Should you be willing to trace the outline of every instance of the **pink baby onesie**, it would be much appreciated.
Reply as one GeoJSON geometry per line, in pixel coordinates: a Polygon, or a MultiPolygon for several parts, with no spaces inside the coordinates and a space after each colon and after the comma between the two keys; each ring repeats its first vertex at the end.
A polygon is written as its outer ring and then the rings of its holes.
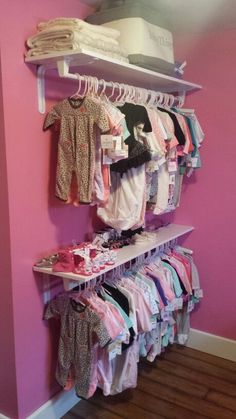
{"type": "Polygon", "coordinates": [[[112,340],[116,339],[116,337],[120,335],[125,327],[123,321],[123,327],[121,326],[123,319],[121,319],[121,316],[117,315],[117,312],[115,315],[113,310],[109,305],[103,304],[92,298],[91,297],[88,301],[88,302],[91,307],[99,316],[102,320],[105,325],[110,336],[112,340]],[[118,316],[119,321],[118,323],[117,318],[118,316]]]}
{"type": "Polygon", "coordinates": [[[191,264],[188,258],[184,255],[174,250],[172,253],[173,257],[174,257],[180,261],[181,262],[182,262],[185,268],[191,287],[192,285],[191,267],[191,264]]]}
{"type": "Polygon", "coordinates": [[[129,388],[135,388],[137,385],[138,364],[139,358],[139,346],[137,340],[134,340],[133,344],[125,351],[120,355],[115,358],[111,361],[112,363],[113,376],[110,394],[113,395],[118,394],[129,388]]]}
{"type": "Polygon", "coordinates": [[[168,301],[172,301],[175,297],[175,295],[173,291],[167,281],[165,274],[161,268],[156,266],[155,264],[150,264],[150,265],[146,267],[146,270],[151,272],[152,275],[159,280],[164,293],[168,301]]]}
{"type": "Polygon", "coordinates": [[[192,295],[192,289],[183,263],[178,260],[172,256],[165,255],[163,258],[164,260],[168,260],[170,263],[176,270],[187,292],[191,295],[192,295]]]}
{"type": "Polygon", "coordinates": [[[131,291],[135,302],[136,313],[137,319],[137,325],[138,333],[146,332],[150,331],[152,327],[151,322],[151,317],[152,313],[149,307],[146,302],[141,289],[139,288],[131,281],[131,284],[127,283],[123,284],[123,286],[127,289],[131,291]]]}

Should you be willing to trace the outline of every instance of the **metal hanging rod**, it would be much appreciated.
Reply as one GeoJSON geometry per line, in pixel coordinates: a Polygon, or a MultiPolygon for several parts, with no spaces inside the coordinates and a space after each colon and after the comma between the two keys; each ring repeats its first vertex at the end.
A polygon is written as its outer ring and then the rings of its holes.
{"type": "MultiPolygon", "coordinates": [[[[181,107],[184,103],[185,96],[184,92],[181,96],[175,96],[168,93],[164,93],[152,90],[111,81],[106,81],[103,79],[99,80],[95,77],[85,75],[81,75],[77,73],[70,73],[69,69],[70,65],[68,60],[65,59],[57,61],[57,66],[58,74],[61,78],[65,78],[79,81],[81,87],[81,81],[84,81],[89,89],[98,92],[99,87],[102,87],[102,91],[104,93],[107,87],[113,90],[109,98],[113,96],[115,89],[119,91],[118,95],[121,99],[122,94],[126,93],[126,100],[131,99],[135,100],[138,103],[144,103],[148,100],[148,104],[156,102],[159,105],[169,106],[170,107],[174,105],[181,107]]],[[[45,82],[44,78],[46,69],[43,65],[39,65],[37,72],[38,105],[39,112],[43,114],[45,113],[45,82]]]]}

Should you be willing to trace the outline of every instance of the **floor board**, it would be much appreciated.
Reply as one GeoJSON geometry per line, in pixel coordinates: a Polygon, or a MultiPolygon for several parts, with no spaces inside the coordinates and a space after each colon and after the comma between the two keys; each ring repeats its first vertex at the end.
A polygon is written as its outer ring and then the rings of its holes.
{"type": "Polygon", "coordinates": [[[174,345],[151,364],[143,358],[139,364],[138,386],[134,389],[127,390],[117,395],[105,397],[99,389],[89,401],[82,400],[62,418],[65,419],[166,419],[198,419],[202,418],[223,419],[236,419],[236,363],[185,347],[174,345]]]}
{"type": "Polygon", "coordinates": [[[199,360],[207,362],[207,363],[215,365],[222,368],[231,370],[236,372],[236,362],[231,361],[220,357],[214,356],[211,355],[204,352],[201,352],[197,350],[191,348],[187,348],[183,346],[179,345],[174,345],[170,348],[172,352],[185,353],[185,355],[189,357],[198,359],[199,360]]]}
{"type": "MultiPolygon", "coordinates": [[[[165,359],[178,363],[181,365],[188,367],[196,371],[200,371],[202,372],[235,384],[236,384],[236,372],[225,368],[220,367],[212,363],[207,362],[200,359],[190,357],[186,355],[186,352],[180,353],[174,352],[169,349],[164,355],[165,359]]],[[[185,349],[188,350],[188,348],[185,349]]]]}
{"type": "Polygon", "coordinates": [[[171,362],[163,359],[160,359],[152,365],[156,367],[158,371],[162,370],[168,372],[169,374],[171,370],[171,376],[175,376],[184,378],[198,384],[206,386],[207,388],[216,390],[236,398],[236,385],[210,375],[205,374],[200,371],[192,370],[191,367],[186,367],[175,362],[171,362]]]}
{"type": "MultiPolygon", "coordinates": [[[[230,409],[236,412],[236,399],[232,397],[224,395],[224,394],[217,392],[213,391],[209,391],[209,392],[207,395],[206,399],[214,403],[227,409],[230,409]]],[[[236,414],[235,412],[235,416],[236,418],[236,414]]]]}
{"type": "Polygon", "coordinates": [[[145,363],[141,363],[139,367],[139,376],[157,382],[165,387],[169,387],[180,390],[187,394],[195,397],[199,397],[203,398],[208,392],[208,388],[202,384],[197,384],[190,379],[186,379],[172,374],[170,370],[163,371],[157,367],[158,373],[152,365],[145,363]]]}

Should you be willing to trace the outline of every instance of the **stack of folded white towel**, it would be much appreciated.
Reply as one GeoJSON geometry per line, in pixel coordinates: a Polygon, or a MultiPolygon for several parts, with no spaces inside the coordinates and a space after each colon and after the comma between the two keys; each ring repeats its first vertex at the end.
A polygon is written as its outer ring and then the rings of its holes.
{"type": "Polygon", "coordinates": [[[112,28],[90,24],[80,19],[74,18],[57,18],[44,22],[38,23],[36,35],[30,37],[27,41],[27,45],[29,49],[26,53],[27,57],[49,54],[53,52],[77,51],[79,52],[84,49],[90,52],[98,52],[104,55],[123,61],[128,62],[127,53],[124,49],[120,47],[118,39],[120,35],[119,31],[112,28]]]}

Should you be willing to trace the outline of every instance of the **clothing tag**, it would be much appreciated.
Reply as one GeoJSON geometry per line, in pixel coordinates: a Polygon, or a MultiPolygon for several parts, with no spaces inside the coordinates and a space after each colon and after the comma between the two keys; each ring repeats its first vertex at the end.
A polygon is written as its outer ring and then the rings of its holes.
{"type": "Polygon", "coordinates": [[[115,136],[116,137],[113,137],[114,142],[115,140],[115,150],[121,150],[122,148],[122,137],[120,136],[115,136]]]}
{"type": "Polygon", "coordinates": [[[169,183],[170,185],[174,185],[175,183],[175,176],[176,175],[173,174],[169,175],[169,183]]]}
{"type": "Polygon", "coordinates": [[[169,311],[174,311],[174,305],[171,301],[171,304],[170,301],[166,307],[166,310],[169,311]]]}
{"type": "Polygon", "coordinates": [[[176,298],[177,305],[178,309],[182,309],[183,307],[183,298],[179,297],[180,298],[176,298]]]}
{"type": "Polygon", "coordinates": [[[111,135],[101,135],[101,148],[106,149],[113,149],[114,145],[113,144],[113,136],[111,135]]]}
{"type": "Polygon", "coordinates": [[[194,296],[198,298],[202,298],[203,296],[203,290],[201,289],[198,289],[194,290],[194,296]]]}
{"type": "Polygon", "coordinates": [[[174,311],[178,309],[177,304],[177,298],[175,298],[172,300],[173,310],[174,311]]]}
{"type": "Polygon", "coordinates": [[[116,341],[112,341],[108,346],[107,348],[108,352],[110,352],[114,350],[115,347],[116,349],[116,341]]]}
{"type": "Polygon", "coordinates": [[[116,351],[117,355],[121,355],[122,351],[121,342],[120,341],[116,341],[116,351]]]}
{"type": "Polygon", "coordinates": [[[146,165],[146,173],[152,173],[157,170],[158,170],[159,167],[158,166],[157,162],[153,161],[149,161],[146,165]]]}
{"type": "Polygon", "coordinates": [[[156,315],[152,315],[150,321],[151,319],[151,322],[152,330],[156,329],[157,323],[157,316],[156,315]]]}
{"type": "Polygon", "coordinates": [[[153,171],[158,171],[159,169],[159,161],[153,161],[153,171]]]}
{"type": "Polygon", "coordinates": [[[117,150],[108,150],[107,153],[108,157],[112,159],[117,159],[115,158],[120,157],[124,158],[128,157],[128,155],[126,151],[127,150],[121,150],[115,149],[117,150]]]}
{"type": "Polygon", "coordinates": [[[130,336],[130,335],[129,331],[126,331],[126,336],[124,342],[124,343],[129,344],[130,336]]]}
{"type": "Polygon", "coordinates": [[[116,348],[115,348],[111,351],[109,351],[109,361],[115,358],[117,354],[116,348]]]}
{"type": "Polygon", "coordinates": [[[177,170],[177,165],[176,161],[169,161],[168,164],[168,171],[171,172],[176,172],[177,170]]]}
{"type": "Polygon", "coordinates": [[[170,315],[169,317],[169,313],[164,310],[162,310],[161,315],[163,321],[169,321],[170,315]]]}
{"type": "Polygon", "coordinates": [[[111,360],[115,358],[117,354],[117,342],[115,341],[110,344],[108,346],[109,360],[111,360]]]}
{"type": "Polygon", "coordinates": [[[158,160],[158,164],[159,166],[163,165],[166,161],[165,156],[163,156],[159,159],[158,160]]]}
{"type": "Polygon", "coordinates": [[[121,342],[125,341],[126,337],[126,333],[123,329],[118,336],[117,335],[116,339],[121,342]]]}
{"type": "Polygon", "coordinates": [[[198,158],[196,157],[192,157],[191,160],[192,164],[192,168],[196,168],[198,165],[198,158]]]}
{"type": "Polygon", "coordinates": [[[187,308],[187,312],[190,313],[192,310],[193,312],[194,306],[194,304],[192,300],[193,299],[189,300],[187,308]]]}

